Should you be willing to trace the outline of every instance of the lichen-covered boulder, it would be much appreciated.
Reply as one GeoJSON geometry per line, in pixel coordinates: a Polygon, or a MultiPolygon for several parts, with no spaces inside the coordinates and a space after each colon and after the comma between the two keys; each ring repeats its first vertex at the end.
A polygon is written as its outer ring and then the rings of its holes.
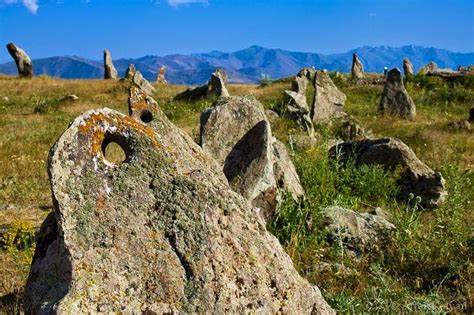
{"type": "Polygon", "coordinates": [[[314,77],[314,85],[315,91],[310,116],[314,123],[316,122],[332,118],[339,117],[343,114],[346,99],[346,95],[338,89],[331,79],[327,71],[316,71],[314,77]]]}
{"type": "Polygon", "coordinates": [[[33,67],[32,62],[30,58],[26,53],[26,52],[17,46],[13,43],[8,43],[6,46],[9,53],[14,60],[16,64],[18,72],[19,77],[28,78],[34,77],[33,76],[33,67]]]}
{"type": "Polygon", "coordinates": [[[249,200],[257,207],[261,209],[261,215],[266,220],[271,219],[275,212],[284,192],[289,192],[296,199],[302,196],[302,189],[294,167],[285,148],[273,138],[270,125],[267,119],[262,105],[255,98],[241,97],[229,97],[218,99],[211,108],[204,111],[201,116],[200,143],[204,151],[208,153],[215,158],[222,168],[232,188],[249,200]]]}
{"type": "Polygon", "coordinates": [[[124,79],[127,80],[132,80],[135,74],[136,70],[135,66],[134,64],[130,64],[127,68],[127,69],[125,73],[124,79]]]}
{"type": "Polygon", "coordinates": [[[413,119],[416,114],[416,108],[415,104],[405,88],[403,83],[403,79],[400,70],[395,68],[388,72],[386,81],[379,106],[379,112],[403,118],[413,119]]]}
{"type": "Polygon", "coordinates": [[[404,58],[403,61],[403,67],[404,73],[406,78],[414,76],[414,70],[413,66],[411,62],[408,58],[404,58]]]}
{"type": "Polygon", "coordinates": [[[111,54],[109,50],[105,48],[104,53],[103,61],[104,65],[104,79],[110,79],[117,80],[118,78],[118,73],[113,63],[111,54]]]}
{"type": "Polygon", "coordinates": [[[404,143],[400,140],[395,138],[382,138],[378,139],[369,139],[357,141],[351,141],[338,144],[334,146],[330,149],[329,154],[332,159],[337,159],[343,164],[353,158],[356,165],[369,164],[381,165],[384,169],[392,171],[400,168],[400,174],[397,182],[400,188],[399,198],[403,201],[408,201],[411,194],[421,197],[421,205],[426,208],[432,208],[441,205],[445,200],[447,193],[445,187],[445,180],[439,172],[435,172],[425,164],[419,160],[413,151],[404,143]]]}
{"type": "Polygon", "coordinates": [[[364,68],[362,63],[358,57],[359,56],[355,53],[353,53],[353,58],[351,70],[352,78],[357,80],[358,79],[363,79],[364,77],[364,68]]]}
{"type": "Polygon", "coordinates": [[[270,234],[249,203],[231,189],[214,159],[202,151],[191,138],[174,126],[157,106],[147,102],[147,96],[138,89],[131,93],[132,116],[126,116],[110,109],[92,110],[78,117],[61,136],[51,150],[48,164],[55,210],[42,225],[25,292],[24,302],[27,313],[127,313],[159,314],[166,313],[309,313],[334,314],[322,297],[319,290],[300,277],[275,237],[270,234]],[[121,147],[125,155],[123,161],[111,161],[107,155],[108,146],[113,143],[121,147]],[[151,113],[151,120],[143,121],[139,113],[145,109],[151,113]]]}
{"type": "Polygon", "coordinates": [[[135,70],[131,81],[133,84],[149,95],[152,95],[156,90],[151,83],[144,78],[140,71],[136,70],[135,70]]]}
{"type": "Polygon", "coordinates": [[[327,232],[329,242],[343,245],[344,250],[352,256],[358,257],[362,254],[380,250],[389,239],[390,234],[396,227],[384,217],[379,215],[368,213],[359,213],[352,210],[343,208],[337,206],[334,206],[323,209],[323,226],[327,232]]]}

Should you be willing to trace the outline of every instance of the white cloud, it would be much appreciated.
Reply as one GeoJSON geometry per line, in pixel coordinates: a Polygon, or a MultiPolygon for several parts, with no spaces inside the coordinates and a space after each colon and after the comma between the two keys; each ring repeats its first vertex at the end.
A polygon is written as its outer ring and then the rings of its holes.
{"type": "Polygon", "coordinates": [[[0,5],[3,4],[7,5],[14,4],[21,2],[27,9],[27,10],[33,14],[36,14],[39,8],[38,2],[40,1],[36,0],[20,0],[22,1],[14,0],[0,0],[0,5]]]}
{"type": "Polygon", "coordinates": [[[167,0],[169,5],[176,7],[182,5],[190,4],[194,4],[198,3],[207,4],[209,3],[208,0],[167,0]]]}

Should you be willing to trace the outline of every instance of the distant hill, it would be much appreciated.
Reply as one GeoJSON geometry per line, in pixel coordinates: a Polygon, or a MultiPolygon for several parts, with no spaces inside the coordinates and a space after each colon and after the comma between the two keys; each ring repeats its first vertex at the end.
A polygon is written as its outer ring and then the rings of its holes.
{"type": "MultiPolygon", "coordinates": [[[[396,48],[384,46],[372,47],[365,46],[344,53],[323,55],[316,53],[294,52],[277,49],[272,49],[256,46],[230,53],[215,51],[207,53],[187,55],[147,56],[136,59],[120,59],[113,62],[122,77],[130,63],[134,63],[147,79],[155,80],[157,70],[162,64],[167,66],[166,76],[169,82],[177,84],[199,84],[205,82],[216,67],[222,67],[227,71],[231,82],[258,82],[264,73],[274,79],[292,75],[305,66],[313,66],[319,69],[327,69],[331,71],[349,72],[351,64],[353,52],[357,52],[364,65],[366,72],[382,72],[384,66],[401,68],[403,58],[408,57],[412,62],[416,71],[421,67],[431,61],[436,62],[440,67],[456,69],[460,65],[469,65],[474,64],[474,53],[457,53],[442,49],[421,47],[412,45],[396,48]]],[[[74,56],[62,56],[34,60],[34,69],[36,74],[46,74],[52,76],[64,78],[101,78],[103,74],[102,62],[74,56]]],[[[12,75],[16,75],[16,68],[13,62],[0,64],[0,73],[12,75]]]]}

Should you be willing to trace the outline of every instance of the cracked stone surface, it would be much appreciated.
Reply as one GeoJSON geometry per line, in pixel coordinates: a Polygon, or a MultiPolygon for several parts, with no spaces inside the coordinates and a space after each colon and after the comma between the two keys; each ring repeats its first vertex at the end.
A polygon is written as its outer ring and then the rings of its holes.
{"type": "Polygon", "coordinates": [[[344,114],[344,107],[346,99],[346,95],[338,89],[331,79],[327,71],[316,71],[314,77],[314,86],[315,90],[311,112],[311,119],[315,122],[332,118],[339,117],[344,114]]]}
{"type": "Polygon", "coordinates": [[[321,296],[319,289],[298,275],[290,259],[276,239],[266,230],[265,225],[249,202],[230,188],[218,164],[185,134],[171,123],[160,109],[138,88],[130,92],[130,117],[110,109],[91,110],[76,118],[51,149],[48,165],[55,208],[42,225],[25,292],[26,313],[148,313],[268,313],[335,314],[321,296]],[[123,149],[125,157],[123,162],[110,162],[106,148],[112,141],[123,149]],[[145,122],[140,118],[144,109],[152,113],[145,122]]]}

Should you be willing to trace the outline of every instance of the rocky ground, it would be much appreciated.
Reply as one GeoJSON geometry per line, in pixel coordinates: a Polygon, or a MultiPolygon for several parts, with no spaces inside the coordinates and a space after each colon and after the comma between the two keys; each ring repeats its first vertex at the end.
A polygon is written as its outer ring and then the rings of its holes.
{"type": "MultiPolygon", "coordinates": [[[[340,121],[313,121],[313,135],[285,115],[286,98],[284,91],[292,89],[291,79],[257,85],[226,85],[230,95],[251,95],[263,104],[274,137],[284,143],[299,175],[305,194],[305,199],[284,198],[278,211],[267,223],[267,227],[280,241],[300,275],[319,287],[325,299],[338,312],[390,313],[415,312],[423,313],[472,312],[472,276],[473,240],[472,236],[474,141],[467,119],[474,102],[474,78],[468,76],[457,82],[444,82],[440,78],[416,76],[404,85],[416,105],[416,117],[410,120],[381,115],[378,111],[383,89],[382,85],[354,85],[345,76],[331,76],[336,86],[347,96],[344,109],[360,127],[378,138],[396,137],[408,145],[419,160],[444,177],[447,196],[439,207],[428,209],[415,195],[400,199],[399,169],[389,170],[376,165],[349,163],[343,166],[333,162],[328,156],[328,151],[342,135],[340,121]]],[[[29,79],[0,77],[0,307],[6,312],[17,309],[28,274],[35,247],[34,234],[53,207],[46,165],[49,149],[75,117],[90,109],[107,107],[127,114],[128,85],[123,82],[96,80],[61,80],[44,77],[29,79]]],[[[215,96],[190,103],[173,99],[187,87],[168,85],[155,85],[153,97],[169,119],[199,143],[201,111],[212,106],[215,96]]],[[[314,88],[307,88],[307,105],[312,103],[314,88]]]]}

